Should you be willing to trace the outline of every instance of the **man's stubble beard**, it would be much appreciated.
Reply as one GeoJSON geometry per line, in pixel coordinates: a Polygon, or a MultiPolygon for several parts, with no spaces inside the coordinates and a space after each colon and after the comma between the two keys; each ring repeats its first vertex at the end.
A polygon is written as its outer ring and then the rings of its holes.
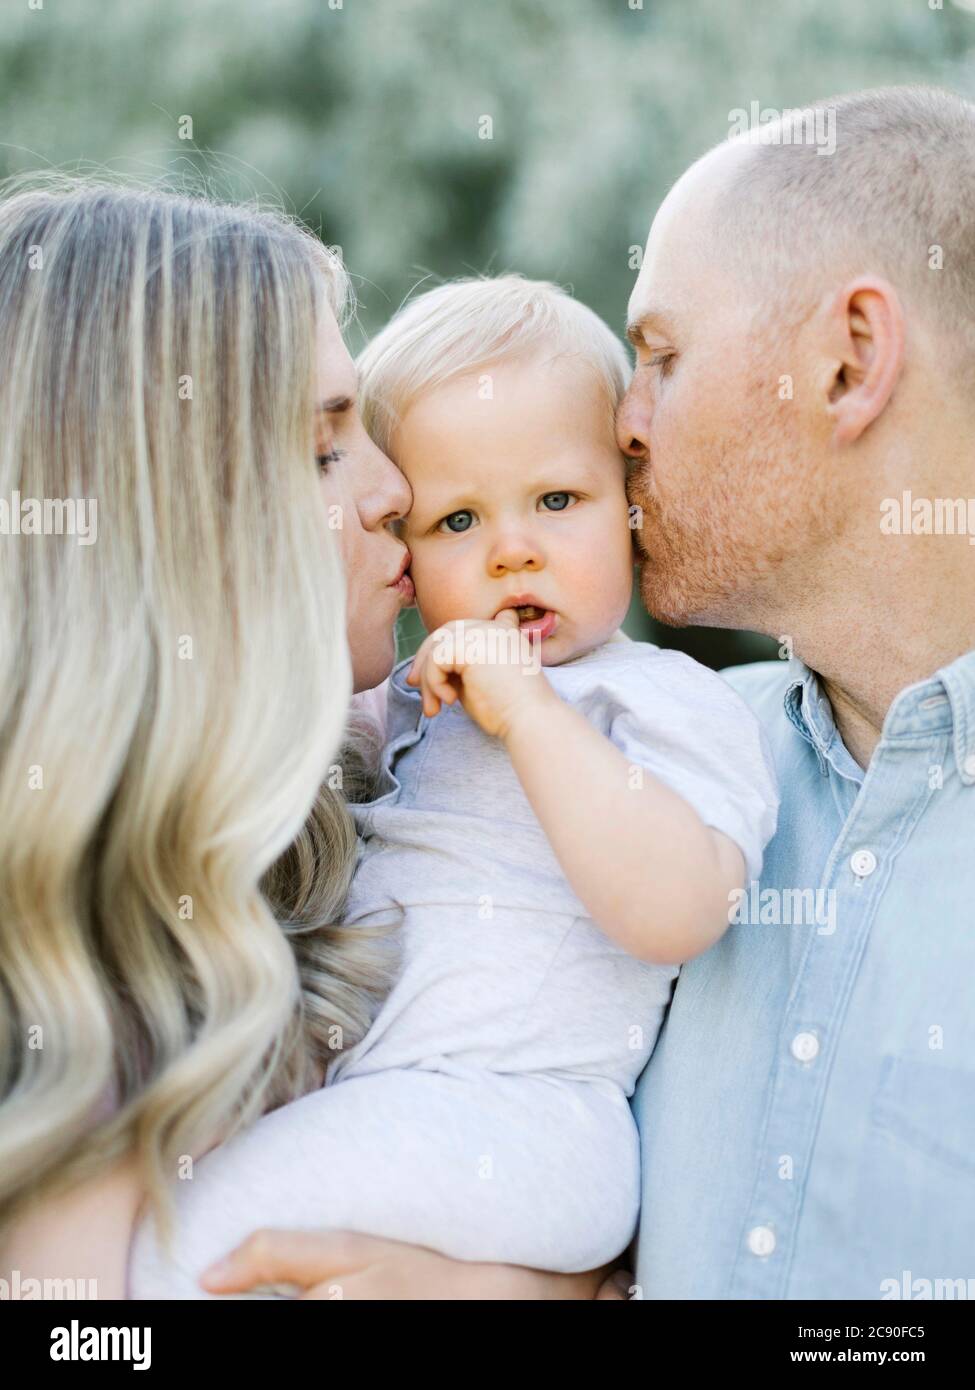
{"type": "Polygon", "coordinates": [[[745,454],[722,446],[710,449],[706,472],[690,469],[684,477],[706,479],[706,489],[688,484],[680,501],[659,493],[641,495],[639,469],[631,476],[630,499],[643,509],[642,528],[636,535],[642,601],[652,617],[670,626],[697,625],[776,632],[791,593],[801,586],[800,574],[815,565],[816,552],[842,522],[835,493],[830,490],[826,470],[805,456],[780,423],[772,430],[767,418],[745,454]]]}

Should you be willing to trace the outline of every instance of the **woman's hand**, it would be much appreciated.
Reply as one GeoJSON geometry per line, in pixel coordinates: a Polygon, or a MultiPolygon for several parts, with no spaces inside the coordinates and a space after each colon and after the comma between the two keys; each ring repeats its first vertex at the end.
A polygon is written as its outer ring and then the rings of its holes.
{"type": "Polygon", "coordinates": [[[608,1268],[577,1274],[554,1274],[508,1265],[470,1263],[452,1260],[431,1250],[381,1238],[339,1231],[258,1230],[200,1278],[201,1287],[214,1294],[242,1293],[264,1285],[294,1285],[303,1300],[503,1300],[622,1299],[627,1296],[608,1268]]]}
{"type": "Polygon", "coordinates": [[[453,704],[459,697],[467,714],[488,734],[505,739],[517,712],[558,699],[541,675],[540,643],[520,631],[516,612],[506,608],[493,620],[455,620],[436,629],[427,636],[416,654],[406,682],[421,689],[424,715],[432,717],[439,713],[442,703],[453,704]]]}

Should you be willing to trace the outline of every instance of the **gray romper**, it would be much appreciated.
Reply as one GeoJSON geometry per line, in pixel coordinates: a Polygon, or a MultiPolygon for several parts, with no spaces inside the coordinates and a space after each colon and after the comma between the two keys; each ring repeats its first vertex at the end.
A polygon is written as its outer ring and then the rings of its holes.
{"type": "MultiPolygon", "coordinates": [[[[246,1133],[199,1161],[193,1181],[177,1185],[178,1227],[174,1262],[165,1261],[145,1226],[135,1242],[131,1289],[137,1297],[200,1296],[196,1273],[258,1226],[340,1227],[428,1246],[459,1259],[513,1263],[568,1273],[595,1267],[619,1255],[635,1232],[640,1194],[638,1135],[627,1101],[654,1045],[677,971],[631,958],[600,931],[571,890],[500,743],[482,732],[457,703],[430,720],[421,713],[419,692],[405,684],[409,660],[398,665],[388,684],[387,740],[378,799],[352,808],[363,840],[345,919],[362,925],[400,921],[401,972],[366,1038],[332,1065],[325,1087],[257,1121],[246,1133]]],[[[726,833],[744,852],[747,880],[759,877],[763,849],[775,829],[777,797],[772,766],[759,725],[737,694],[718,676],[685,656],[619,637],[564,665],[543,668],[554,689],[624,752],[636,780],[646,768],[686,798],[706,823],[726,833]]]]}

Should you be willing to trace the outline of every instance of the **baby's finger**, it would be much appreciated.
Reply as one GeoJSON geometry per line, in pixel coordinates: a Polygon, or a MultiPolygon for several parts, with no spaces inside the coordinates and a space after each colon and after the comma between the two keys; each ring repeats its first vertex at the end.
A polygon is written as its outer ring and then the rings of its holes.
{"type": "Polygon", "coordinates": [[[413,686],[417,686],[420,682],[422,669],[425,659],[425,652],[426,642],[424,642],[414,655],[412,663],[406,677],[406,683],[413,686]]]}
{"type": "Polygon", "coordinates": [[[447,629],[440,628],[428,633],[414,655],[412,664],[406,678],[408,684],[416,686],[420,685],[423,677],[423,671],[435,648],[442,647],[447,629]]]}
{"type": "Polygon", "coordinates": [[[515,628],[519,626],[519,620],[517,612],[514,608],[507,608],[500,611],[493,620],[502,626],[510,628],[515,628]]]}
{"type": "Polygon", "coordinates": [[[439,713],[441,702],[452,704],[457,693],[443,667],[432,657],[425,663],[421,677],[421,685],[424,713],[431,717],[439,713]]]}

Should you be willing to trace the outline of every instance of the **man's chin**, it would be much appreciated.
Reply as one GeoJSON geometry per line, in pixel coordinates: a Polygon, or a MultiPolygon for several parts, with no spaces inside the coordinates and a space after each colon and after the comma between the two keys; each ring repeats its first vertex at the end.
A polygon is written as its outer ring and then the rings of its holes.
{"type": "Polygon", "coordinates": [[[726,594],[709,591],[700,580],[689,574],[652,565],[648,559],[640,564],[639,578],[641,601],[651,617],[661,624],[672,627],[703,626],[728,626],[725,608],[730,597],[726,594]]]}

